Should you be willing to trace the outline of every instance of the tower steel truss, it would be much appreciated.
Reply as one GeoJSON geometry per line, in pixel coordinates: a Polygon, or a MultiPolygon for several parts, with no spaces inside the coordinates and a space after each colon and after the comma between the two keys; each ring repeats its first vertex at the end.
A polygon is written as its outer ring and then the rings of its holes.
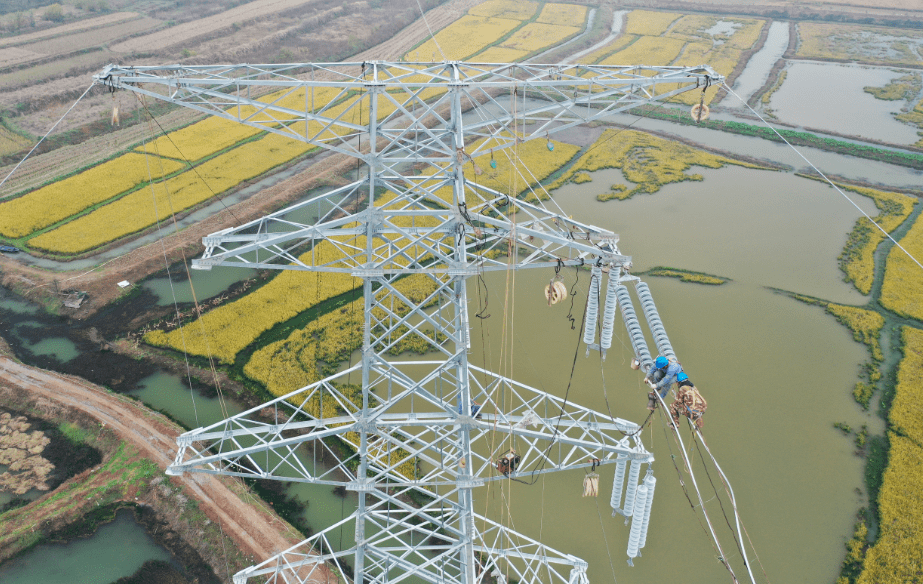
{"type": "Polygon", "coordinates": [[[547,547],[474,512],[474,492],[490,482],[625,461],[652,462],[634,422],[610,417],[469,364],[468,278],[492,271],[589,265],[609,267],[611,277],[627,276],[630,258],[620,253],[615,233],[571,219],[539,198],[495,191],[465,174],[464,165],[478,155],[497,151],[723,80],[709,67],[677,67],[383,62],[357,63],[148,67],[107,66],[96,78],[99,83],[166,101],[360,159],[368,170],[353,182],[264,217],[204,238],[206,251],[193,267],[233,266],[346,274],[361,280],[365,307],[361,363],[222,422],[182,434],[171,474],[197,472],[342,486],[359,494],[356,512],[298,545],[236,575],[235,582],[327,582],[334,569],[349,564],[357,584],[414,581],[468,584],[479,582],[587,582],[585,561],[547,547]],[[496,469],[495,435],[515,437],[520,461],[503,474],[496,469]],[[430,280],[435,291],[424,295],[408,294],[397,282],[412,273],[430,280]],[[410,361],[392,356],[403,341],[412,340],[429,348],[425,359],[410,361]],[[353,528],[354,541],[340,549],[331,535],[353,528]],[[354,376],[361,379],[360,389],[347,382],[354,376]]]}

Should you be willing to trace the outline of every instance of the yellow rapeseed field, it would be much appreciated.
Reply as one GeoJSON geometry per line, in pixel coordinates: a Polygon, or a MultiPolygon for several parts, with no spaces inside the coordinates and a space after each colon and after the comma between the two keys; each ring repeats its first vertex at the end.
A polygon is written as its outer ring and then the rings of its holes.
{"type": "Polygon", "coordinates": [[[489,63],[509,63],[516,62],[526,57],[531,51],[520,50],[496,46],[492,46],[474,56],[473,59],[475,61],[489,63]]]}
{"type": "Polygon", "coordinates": [[[140,189],[69,223],[31,239],[28,245],[44,250],[57,253],[75,254],[84,252],[119,238],[142,230],[175,213],[196,205],[235,186],[241,182],[255,177],[306,152],[309,148],[308,144],[270,134],[259,140],[249,143],[209,160],[192,170],[187,171],[154,186],[155,201],[150,189],[140,189]]]}
{"type": "Polygon", "coordinates": [[[75,175],[51,184],[17,198],[0,203],[0,233],[8,237],[23,237],[55,223],[144,183],[152,176],[155,180],[180,169],[183,165],[177,161],[157,158],[134,153],[128,153],[75,175]]]}
{"type": "MultiPolygon", "coordinates": [[[[281,273],[270,282],[246,296],[205,313],[198,319],[170,332],[153,331],[144,336],[144,340],[150,344],[182,351],[185,343],[186,351],[194,355],[214,357],[226,364],[233,363],[238,353],[250,344],[261,334],[276,324],[290,319],[302,312],[330,298],[340,295],[361,285],[361,281],[343,273],[311,273],[286,271],[281,273]]],[[[302,256],[306,262],[314,253],[318,263],[335,261],[343,255],[329,242],[320,242],[313,251],[302,256]]],[[[364,238],[357,238],[357,245],[363,245],[364,238]]]]}
{"type": "Polygon", "coordinates": [[[508,39],[502,43],[502,47],[532,52],[559,44],[568,38],[580,32],[582,28],[573,26],[563,26],[534,22],[526,25],[519,29],[508,39]]]}
{"type": "Polygon", "coordinates": [[[857,580],[857,584],[902,584],[917,580],[923,561],[923,463],[923,418],[919,405],[923,396],[923,331],[909,327],[902,327],[903,356],[899,365],[895,395],[888,417],[895,431],[889,432],[888,464],[878,497],[878,506],[880,518],[880,532],[874,545],[867,550],[863,571],[857,580]]]}
{"type": "Polygon", "coordinates": [[[260,130],[235,122],[216,117],[210,117],[156,139],[138,148],[137,151],[193,162],[236,144],[259,133],[260,130]]]}
{"type": "Polygon", "coordinates": [[[684,40],[667,37],[644,36],[624,49],[604,59],[601,64],[612,65],[630,65],[634,64],[655,65],[669,65],[678,57],[685,44],[684,40]]]}
{"type": "Polygon", "coordinates": [[[513,19],[521,21],[531,18],[535,13],[540,3],[530,0],[489,0],[470,9],[467,13],[477,16],[513,19]]]}
{"type": "MultiPolygon", "coordinates": [[[[923,320],[923,270],[903,251],[894,245],[887,256],[884,278],[880,298],[881,305],[890,310],[900,315],[918,320],[923,320]]],[[[905,236],[900,240],[900,244],[911,254],[917,258],[923,258],[923,216],[920,216],[905,236]]]]}
{"type": "Polygon", "coordinates": [[[632,43],[643,37],[636,35],[622,34],[611,43],[600,48],[584,56],[579,58],[578,62],[588,64],[595,64],[600,62],[607,57],[621,50],[632,43]]]}
{"type": "Polygon", "coordinates": [[[547,187],[549,191],[560,187],[580,172],[591,172],[606,168],[621,168],[626,179],[637,186],[629,190],[617,191],[610,189],[596,197],[600,200],[625,199],[639,193],[655,193],[665,184],[693,180],[702,180],[701,175],[685,173],[694,166],[718,168],[731,164],[752,168],[760,167],[713,154],[679,143],[636,131],[607,129],[589,150],[559,178],[547,187]]]}
{"type": "Polygon", "coordinates": [[[899,365],[896,390],[889,414],[889,419],[894,429],[908,437],[923,448],[923,411],[920,407],[920,401],[923,397],[923,330],[905,326],[902,330],[903,357],[899,365]]]}
{"type": "MultiPolygon", "coordinates": [[[[852,281],[858,290],[864,294],[869,294],[873,283],[874,275],[874,252],[885,238],[884,234],[865,217],[861,217],[854,227],[840,256],[840,265],[848,281],[852,281]]],[[[869,188],[838,184],[840,188],[866,196],[874,200],[881,213],[874,220],[888,232],[892,232],[907,218],[912,211],[916,199],[906,195],[869,188]]]]}
{"type": "MultiPolygon", "coordinates": [[[[348,359],[351,353],[361,348],[363,340],[364,312],[364,298],[359,298],[314,320],[303,329],[295,331],[286,339],[269,344],[255,352],[244,368],[244,373],[250,378],[263,384],[273,395],[280,396],[307,385],[335,372],[340,364],[348,359]]],[[[414,301],[422,301],[435,290],[435,283],[424,275],[414,275],[398,281],[394,286],[414,301]]],[[[394,308],[400,314],[406,314],[408,308],[402,304],[394,308]]]]}
{"type": "Polygon", "coordinates": [[[439,48],[445,53],[445,58],[452,60],[461,60],[473,55],[495,42],[521,24],[520,20],[487,17],[468,14],[435,34],[439,49],[432,38],[417,48],[408,52],[404,57],[405,60],[427,62],[435,59],[441,61],[443,58],[439,48]]]}
{"type": "MultiPolygon", "coordinates": [[[[512,196],[518,196],[529,190],[534,189],[526,198],[531,200],[547,198],[541,189],[537,187],[538,183],[549,176],[568,162],[579,152],[580,147],[552,140],[554,151],[548,151],[546,139],[535,139],[521,144],[515,148],[509,148],[492,153],[487,151],[475,156],[473,162],[469,160],[464,166],[466,181],[487,187],[512,196]],[[475,173],[474,163],[483,171],[480,177],[475,173]],[[497,169],[492,168],[491,162],[492,157],[496,163],[497,169]]],[[[437,195],[447,201],[452,199],[452,187],[444,187],[436,191],[437,195]]],[[[467,151],[474,152],[484,142],[480,141],[467,147],[467,151]]],[[[477,201],[470,195],[467,203],[473,208],[477,201]]],[[[431,170],[425,174],[432,174],[431,170]]]]}
{"type": "Polygon", "coordinates": [[[542,23],[546,23],[567,26],[583,27],[586,19],[587,11],[586,7],[572,4],[546,3],[536,21],[542,23]]]}
{"type": "Polygon", "coordinates": [[[884,319],[882,315],[874,311],[857,307],[830,303],[825,307],[829,313],[836,317],[838,321],[848,327],[853,332],[855,341],[865,344],[870,348],[873,358],[877,361],[883,361],[883,355],[879,344],[880,332],[884,324],[884,319]]]}
{"type": "Polygon", "coordinates": [[[628,14],[623,32],[628,34],[643,35],[657,37],[665,33],[671,24],[679,19],[682,15],[675,13],[661,12],[642,10],[634,10],[628,14]]]}

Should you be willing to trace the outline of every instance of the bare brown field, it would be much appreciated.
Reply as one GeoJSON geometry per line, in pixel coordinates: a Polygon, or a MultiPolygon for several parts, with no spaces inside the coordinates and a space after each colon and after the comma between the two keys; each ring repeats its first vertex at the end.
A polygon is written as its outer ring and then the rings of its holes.
{"type": "Polygon", "coordinates": [[[17,47],[7,47],[0,50],[0,67],[6,67],[42,58],[46,55],[26,49],[17,47]]]}
{"type": "Polygon", "coordinates": [[[135,12],[119,12],[103,16],[77,21],[36,32],[18,35],[0,39],[0,47],[4,47],[29,43],[40,39],[108,26],[118,22],[138,17],[140,15],[135,12]]]}
{"type": "MultiPolygon", "coordinates": [[[[106,51],[94,51],[64,58],[32,67],[13,71],[0,75],[0,87],[7,89],[19,88],[28,85],[63,76],[73,70],[86,70],[90,68],[99,67],[113,60],[113,56],[106,51]]],[[[87,87],[91,81],[88,76],[86,82],[87,87]]]]}
{"type": "Polygon", "coordinates": [[[106,43],[151,29],[161,24],[161,20],[145,17],[73,34],[64,35],[17,47],[23,49],[50,56],[75,52],[102,45],[106,43]]]}
{"type": "Polygon", "coordinates": [[[291,9],[304,4],[319,0],[257,0],[221,13],[123,42],[112,46],[111,51],[119,53],[146,52],[160,51],[165,48],[190,41],[195,38],[210,34],[225,28],[231,27],[234,23],[250,21],[273,13],[291,9]]]}

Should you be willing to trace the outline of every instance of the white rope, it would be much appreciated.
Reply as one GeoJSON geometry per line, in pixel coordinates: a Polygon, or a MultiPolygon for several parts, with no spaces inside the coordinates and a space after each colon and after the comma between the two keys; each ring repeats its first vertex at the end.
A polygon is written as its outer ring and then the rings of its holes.
{"type": "Polygon", "coordinates": [[[425,13],[419,0],[416,0],[421,13],[421,16],[427,28],[434,43],[445,61],[448,61],[448,59],[435,37],[431,28],[426,18],[425,13]]]}
{"type": "MultiPolygon", "coordinates": [[[[713,526],[705,508],[705,503],[699,490],[691,464],[686,453],[683,441],[677,426],[673,424],[671,416],[669,424],[679,442],[679,448],[698,498],[703,515],[704,516],[713,540],[719,552],[722,562],[730,573],[735,584],[739,582],[733,570],[727,560],[713,526]]],[[[666,412],[667,408],[665,403],[658,390],[652,389],[653,393],[655,394],[663,409],[662,412],[666,412]]],[[[752,584],[756,584],[754,580],[752,584]]]]}
{"type": "Polygon", "coordinates": [[[867,219],[889,239],[915,263],[919,267],[923,270],[923,265],[882,227],[876,222],[852,199],[824,174],[780,133],[773,127],[755,110],[751,107],[725,83],[722,83],[728,92],[733,95],[761,120],[765,126],[771,130],[816,172],[863,215],[867,219]]]}
{"type": "Polygon", "coordinates": [[[83,98],[93,88],[94,84],[91,84],[83,93],[52,126],[45,134],[26,155],[9,173],[0,183],[1,188],[10,177],[25,161],[58,125],[83,98]]]}
{"type": "Polygon", "coordinates": [[[728,479],[710,450],[703,436],[698,428],[689,420],[690,425],[699,437],[709,456],[723,479],[729,494],[734,512],[737,531],[740,543],[740,548],[743,560],[750,576],[751,581],[755,582],[747,555],[743,543],[741,524],[739,515],[733,490],[728,479]]]}

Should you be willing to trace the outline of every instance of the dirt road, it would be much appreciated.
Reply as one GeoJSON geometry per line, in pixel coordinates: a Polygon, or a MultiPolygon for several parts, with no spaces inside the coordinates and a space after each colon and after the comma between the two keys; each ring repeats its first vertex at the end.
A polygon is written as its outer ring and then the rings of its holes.
{"type": "MultiPolygon", "coordinates": [[[[4,356],[0,356],[0,384],[6,384],[27,390],[37,397],[45,398],[86,413],[112,429],[125,441],[132,444],[163,469],[172,462],[180,429],[162,416],[121,395],[108,392],[83,380],[23,365],[4,356]]],[[[212,521],[219,522],[224,532],[233,538],[241,550],[255,558],[255,563],[261,562],[301,541],[302,537],[289,525],[270,512],[253,506],[243,500],[229,488],[226,479],[204,474],[187,474],[172,480],[183,484],[198,501],[200,507],[212,521]]],[[[336,582],[336,576],[331,576],[329,582],[336,582]]]]}

